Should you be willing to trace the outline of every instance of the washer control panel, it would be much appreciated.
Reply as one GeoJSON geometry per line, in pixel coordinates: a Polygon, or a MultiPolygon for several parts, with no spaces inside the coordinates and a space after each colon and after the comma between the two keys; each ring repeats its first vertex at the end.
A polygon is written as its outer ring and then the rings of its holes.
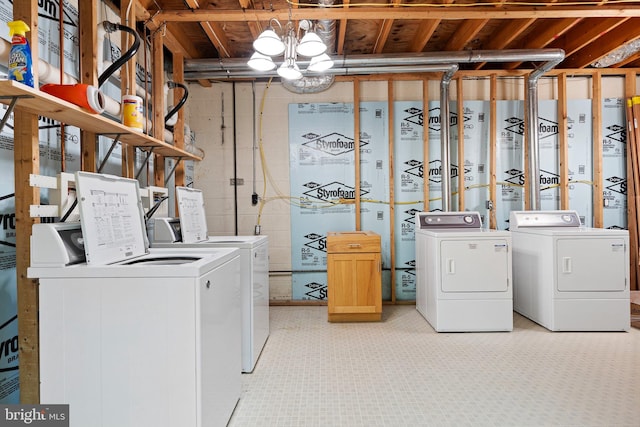
{"type": "Polygon", "coordinates": [[[555,211],[512,211],[510,214],[510,225],[509,229],[513,231],[519,228],[543,227],[545,228],[568,227],[572,227],[576,228],[581,226],[580,218],[576,211],[566,210],[559,210],[555,211]]]}
{"type": "Polygon", "coordinates": [[[481,228],[482,224],[480,214],[477,212],[418,212],[416,215],[418,225],[420,229],[443,228],[481,228]]]}

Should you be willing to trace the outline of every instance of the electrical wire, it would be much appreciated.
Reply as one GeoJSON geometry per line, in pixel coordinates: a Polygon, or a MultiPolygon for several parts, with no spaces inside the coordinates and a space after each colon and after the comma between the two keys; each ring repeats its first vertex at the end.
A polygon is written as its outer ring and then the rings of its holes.
{"type": "MultiPolygon", "coordinates": [[[[172,81],[167,82],[169,89],[173,89],[179,87],[183,89],[183,94],[179,102],[166,114],[164,119],[165,123],[176,114],[185,103],[189,95],[188,87],[184,84],[172,81]]],[[[171,129],[174,127],[170,126],[168,128],[165,124],[165,128],[171,129]]]]}
{"type": "Polygon", "coordinates": [[[105,30],[108,32],[112,32],[116,30],[126,31],[134,37],[134,41],[131,47],[106,69],[98,78],[98,87],[102,86],[114,72],[128,62],[136,53],[140,45],[140,39],[136,31],[129,27],[122,25],[104,21],[105,30]]]}
{"type": "Polygon", "coordinates": [[[145,223],[147,223],[159,208],[163,202],[169,198],[168,196],[163,196],[153,205],[155,206],[151,207],[145,215],[145,223]]]}

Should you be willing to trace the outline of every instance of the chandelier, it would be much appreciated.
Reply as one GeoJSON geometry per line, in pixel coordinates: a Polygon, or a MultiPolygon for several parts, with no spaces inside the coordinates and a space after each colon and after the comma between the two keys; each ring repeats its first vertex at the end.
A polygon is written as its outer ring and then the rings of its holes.
{"type": "Polygon", "coordinates": [[[322,72],[332,67],[334,63],[326,52],[327,46],[315,32],[311,20],[301,20],[298,25],[297,35],[293,23],[289,20],[284,31],[280,23],[275,17],[270,20],[269,28],[262,32],[258,38],[253,42],[254,53],[246,64],[256,71],[270,71],[277,67],[272,58],[284,54],[284,60],[277,70],[277,74],[286,80],[298,80],[304,76],[296,60],[298,54],[311,59],[305,71],[322,72]],[[282,39],[275,31],[274,22],[283,34],[282,39]],[[304,30],[304,35],[300,40],[299,35],[304,30]]]}

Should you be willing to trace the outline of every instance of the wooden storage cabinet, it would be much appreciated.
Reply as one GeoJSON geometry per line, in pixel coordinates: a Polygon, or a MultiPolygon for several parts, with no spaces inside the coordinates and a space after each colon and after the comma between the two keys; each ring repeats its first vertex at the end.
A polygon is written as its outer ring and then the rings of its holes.
{"type": "Polygon", "coordinates": [[[382,311],[381,282],[381,251],[380,236],[370,231],[355,231],[351,232],[329,232],[327,236],[328,312],[328,322],[338,322],[380,321],[382,311]]]}

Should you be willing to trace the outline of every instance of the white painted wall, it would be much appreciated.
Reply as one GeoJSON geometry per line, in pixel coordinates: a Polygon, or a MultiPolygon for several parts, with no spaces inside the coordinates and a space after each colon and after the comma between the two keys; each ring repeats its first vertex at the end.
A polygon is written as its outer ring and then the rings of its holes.
{"type": "MultiPolygon", "coordinates": [[[[270,240],[270,292],[272,300],[287,300],[291,299],[290,254],[289,161],[288,134],[288,104],[316,102],[353,102],[353,85],[349,82],[335,83],[329,90],[316,94],[295,94],[285,90],[276,79],[271,83],[215,83],[208,89],[192,83],[189,88],[190,96],[185,108],[188,124],[196,133],[197,145],[207,153],[204,160],[196,164],[194,187],[203,189],[209,230],[213,234],[236,235],[234,187],[229,183],[234,176],[234,144],[236,148],[236,177],[245,182],[237,188],[237,235],[253,234],[256,225],[260,225],[262,234],[268,235],[270,240]],[[252,206],[250,197],[255,190],[263,204],[252,206]],[[264,164],[261,159],[260,142],[263,148],[264,164]]],[[[524,95],[524,81],[520,78],[498,78],[498,99],[522,99],[524,95]]],[[[366,81],[360,85],[360,101],[386,101],[388,90],[387,81],[366,81]]],[[[474,100],[489,99],[489,78],[480,78],[475,80],[463,80],[464,99],[474,100]]],[[[394,100],[421,100],[423,83],[414,81],[399,81],[394,83],[394,100]]],[[[568,98],[591,98],[591,78],[583,76],[568,77],[568,98]]],[[[602,91],[604,97],[624,97],[624,79],[620,77],[603,77],[602,91]]],[[[542,78],[538,90],[540,99],[557,99],[557,83],[555,78],[542,78]]],[[[429,81],[429,99],[438,100],[440,94],[439,81],[429,81]]],[[[450,86],[451,99],[456,100],[456,80],[450,86]]]]}

